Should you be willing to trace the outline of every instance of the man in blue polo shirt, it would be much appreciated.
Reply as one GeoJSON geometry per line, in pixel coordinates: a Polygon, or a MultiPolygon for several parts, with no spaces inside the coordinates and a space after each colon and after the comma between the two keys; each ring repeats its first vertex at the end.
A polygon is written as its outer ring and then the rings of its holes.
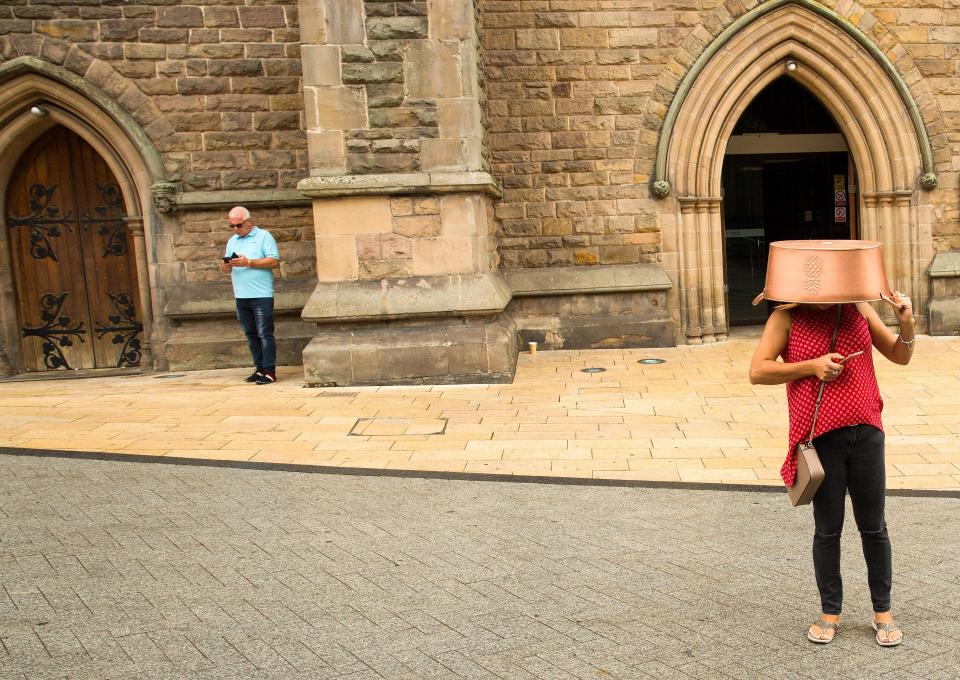
{"type": "Polygon", "coordinates": [[[245,381],[259,384],[271,384],[276,382],[276,346],[274,334],[273,295],[273,269],[279,266],[280,260],[276,241],[269,232],[254,225],[250,213],[245,207],[232,208],[228,214],[228,224],[233,233],[226,245],[225,254],[220,266],[223,273],[230,273],[236,302],[237,316],[245,334],[256,369],[245,381]]]}

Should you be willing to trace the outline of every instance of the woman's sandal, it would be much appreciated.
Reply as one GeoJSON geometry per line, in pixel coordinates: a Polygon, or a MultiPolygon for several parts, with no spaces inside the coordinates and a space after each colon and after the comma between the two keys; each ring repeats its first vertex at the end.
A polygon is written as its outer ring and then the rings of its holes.
{"type": "Polygon", "coordinates": [[[894,622],[881,623],[873,622],[872,627],[876,632],[875,638],[878,645],[885,647],[891,647],[899,645],[903,641],[902,632],[900,626],[894,622]],[[895,631],[901,631],[901,637],[895,640],[890,640],[890,633],[895,631]],[[882,630],[886,635],[886,639],[882,640],[879,635],[882,630]]]}
{"type": "Polygon", "coordinates": [[[827,644],[832,642],[839,630],[839,622],[832,622],[821,618],[808,628],[807,637],[809,641],[819,644],[827,644]],[[811,630],[813,626],[819,627],[821,631],[819,636],[815,636],[811,630]],[[827,638],[823,636],[828,630],[832,630],[833,634],[827,638]]]}

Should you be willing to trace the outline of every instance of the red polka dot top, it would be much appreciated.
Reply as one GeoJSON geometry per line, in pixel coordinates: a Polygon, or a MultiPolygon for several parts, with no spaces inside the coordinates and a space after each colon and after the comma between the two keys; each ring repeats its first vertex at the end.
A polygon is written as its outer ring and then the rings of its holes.
{"type": "MultiPolygon", "coordinates": [[[[872,340],[867,321],[854,304],[843,304],[835,351],[845,356],[860,350],[865,352],[846,363],[839,377],[825,386],[814,437],[838,428],[861,424],[870,424],[882,430],[881,414],[883,405],[876,378],[872,352],[872,340]]],[[[792,321],[787,345],[783,357],[785,363],[795,363],[819,357],[829,353],[836,316],[836,306],[821,310],[810,306],[801,306],[792,310],[792,321]]],[[[807,438],[812,422],[820,381],[815,375],[786,383],[789,418],[789,445],[787,457],[781,469],[781,475],[787,486],[792,486],[796,473],[796,445],[807,438]]]]}

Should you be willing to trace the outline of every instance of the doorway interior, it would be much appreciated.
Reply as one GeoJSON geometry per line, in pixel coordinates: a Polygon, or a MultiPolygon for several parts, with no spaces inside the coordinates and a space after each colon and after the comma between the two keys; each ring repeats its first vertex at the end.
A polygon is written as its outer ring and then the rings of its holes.
{"type": "Polygon", "coordinates": [[[117,180],[104,160],[81,136],[61,125],[55,125],[34,142],[20,157],[7,189],[4,218],[8,230],[20,340],[19,371],[38,371],[136,367],[141,359],[142,314],[137,281],[135,249],[126,221],[123,197],[117,180]]]}
{"type": "Polygon", "coordinates": [[[723,201],[724,255],[728,317],[731,326],[764,323],[773,304],[751,305],[752,300],[764,287],[769,243],[780,240],[857,238],[856,191],[855,169],[842,134],[829,113],[811,93],[793,79],[782,77],[772,82],[751,103],[740,118],[728,143],[722,173],[723,201]]]}

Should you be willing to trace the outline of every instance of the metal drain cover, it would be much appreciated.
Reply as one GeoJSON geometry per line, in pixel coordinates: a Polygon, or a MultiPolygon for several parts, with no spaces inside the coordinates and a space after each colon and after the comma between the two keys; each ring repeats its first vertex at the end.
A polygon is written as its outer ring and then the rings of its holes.
{"type": "Polygon", "coordinates": [[[590,367],[581,369],[582,372],[587,373],[598,373],[605,372],[607,369],[600,367],[590,367]]]}
{"type": "Polygon", "coordinates": [[[661,364],[665,363],[665,360],[657,358],[646,358],[640,359],[637,363],[646,365],[661,364]]]}
{"type": "Polygon", "coordinates": [[[404,435],[443,435],[448,422],[448,417],[439,417],[437,418],[358,418],[348,433],[349,436],[385,436],[392,437],[404,435]]]}

